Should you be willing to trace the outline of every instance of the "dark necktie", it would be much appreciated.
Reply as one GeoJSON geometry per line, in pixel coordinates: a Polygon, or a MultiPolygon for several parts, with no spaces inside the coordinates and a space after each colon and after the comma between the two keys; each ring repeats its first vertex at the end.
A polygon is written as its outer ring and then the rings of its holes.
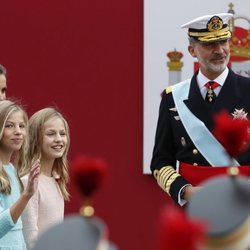
{"type": "Polygon", "coordinates": [[[204,85],[207,89],[208,89],[206,94],[205,101],[210,104],[214,103],[216,96],[215,92],[214,91],[215,88],[219,86],[219,84],[218,83],[213,81],[210,81],[204,85]]]}

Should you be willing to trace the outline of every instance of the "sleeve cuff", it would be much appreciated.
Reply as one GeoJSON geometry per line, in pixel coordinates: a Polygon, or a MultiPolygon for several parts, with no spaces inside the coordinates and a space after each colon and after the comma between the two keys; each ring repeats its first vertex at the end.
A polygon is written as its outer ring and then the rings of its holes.
{"type": "Polygon", "coordinates": [[[187,184],[185,185],[179,190],[178,195],[178,203],[180,206],[184,206],[187,202],[185,199],[181,199],[181,191],[187,186],[191,186],[191,184],[187,184]]]}

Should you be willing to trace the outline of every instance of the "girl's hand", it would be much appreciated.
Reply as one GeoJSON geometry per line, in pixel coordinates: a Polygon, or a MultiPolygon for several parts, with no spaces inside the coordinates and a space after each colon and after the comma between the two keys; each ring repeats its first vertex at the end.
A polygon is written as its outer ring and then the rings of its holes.
{"type": "Polygon", "coordinates": [[[40,173],[40,160],[38,160],[34,162],[32,166],[28,177],[28,181],[27,186],[24,191],[24,194],[28,197],[30,198],[35,192],[37,190],[38,182],[38,177],[40,173]]]}

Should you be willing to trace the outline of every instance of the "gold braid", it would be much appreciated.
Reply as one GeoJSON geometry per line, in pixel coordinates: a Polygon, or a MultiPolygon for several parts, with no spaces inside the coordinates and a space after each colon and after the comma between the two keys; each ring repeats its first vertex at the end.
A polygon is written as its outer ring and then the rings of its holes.
{"type": "Polygon", "coordinates": [[[170,189],[171,185],[176,179],[176,178],[180,176],[172,166],[167,166],[163,167],[159,170],[155,170],[153,173],[155,178],[156,178],[158,185],[166,192],[170,195],[170,189]]]}

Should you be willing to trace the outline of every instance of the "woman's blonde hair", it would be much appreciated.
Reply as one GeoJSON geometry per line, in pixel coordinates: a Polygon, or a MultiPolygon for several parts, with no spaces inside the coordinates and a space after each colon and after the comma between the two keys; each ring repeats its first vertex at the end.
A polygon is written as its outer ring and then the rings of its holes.
{"type": "Polygon", "coordinates": [[[22,174],[23,175],[28,174],[32,165],[37,159],[41,159],[42,153],[42,149],[44,130],[44,126],[45,122],[46,122],[52,118],[57,117],[63,121],[65,128],[67,139],[67,144],[65,150],[61,158],[56,158],[53,165],[52,172],[56,172],[60,177],[57,181],[62,194],[65,200],[69,200],[69,195],[66,184],[67,184],[69,180],[67,155],[69,150],[70,140],[69,127],[67,122],[63,115],[53,107],[48,107],[38,111],[31,116],[28,122],[29,138],[29,144],[27,156],[27,163],[22,174]]]}
{"type": "MultiPolygon", "coordinates": [[[[25,111],[21,105],[9,100],[4,100],[0,102],[0,142],[1,142],[3,135],[6,123],[9,117],[13,112],[20,111],[22,112],[26,130],[27,130],[28,117],[25,111]]],[[[19,181],[21,189],[22,190],[23,190],[23,186],[21,181],[19,177],[20,172],[22,172],[22,165],[23,167],[26,163],[27,143],[27,133],[24,137],[23,143],[19,151],[18,152],[14,152],[15,154],[14,164],[17,170],[17,177],[19,181]]],[[[9,178],[3,167],[3,164],[0,158],[0,192],[6,194],[10,194],[11,192],[11,187],[9,178]]]]}

